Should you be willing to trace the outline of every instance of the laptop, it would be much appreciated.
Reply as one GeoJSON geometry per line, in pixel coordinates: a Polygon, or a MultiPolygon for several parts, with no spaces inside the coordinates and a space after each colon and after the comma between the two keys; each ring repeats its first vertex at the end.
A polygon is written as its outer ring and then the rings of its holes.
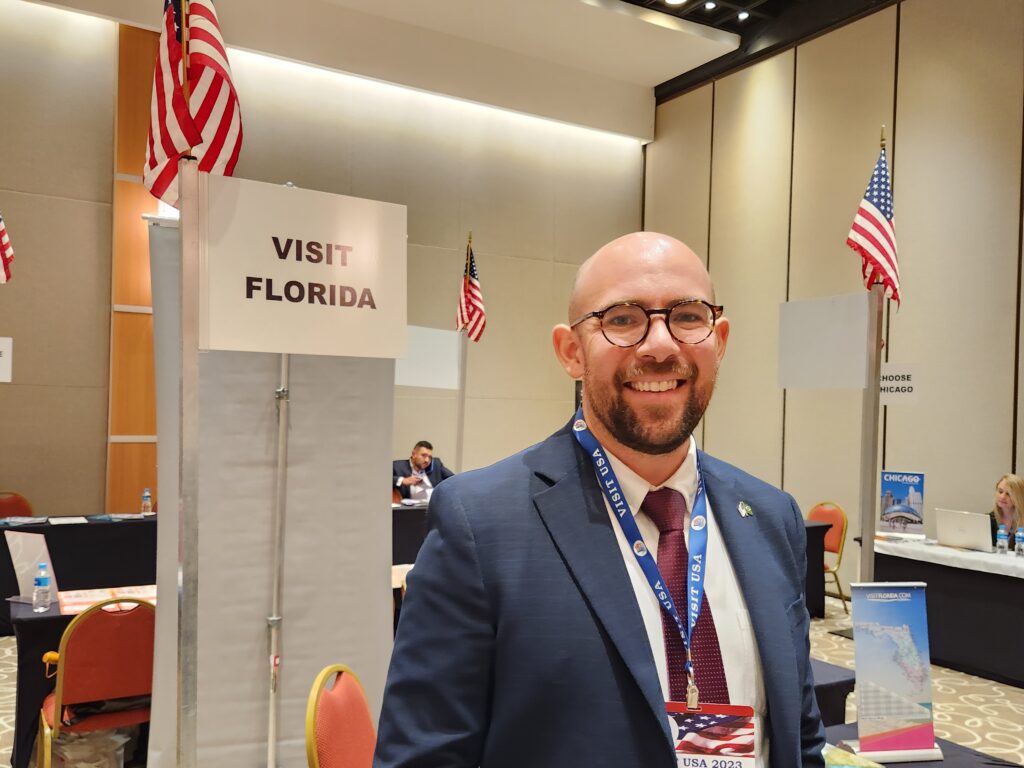
{"type": "Polygon", "coordinates": [[[58,589],[54,565],[49,553],[44,534],[5,530],[4,534],[17,579],[20,595],[7,598],[10,602],[26,603],[31,604],[34,587],[34,581],[40,561],[47,563],[50,580],[51,600],[56,601],[58,589]]]}
{"type": "Polygon", "coordinates": [[[985,552],[992,552],[990,515],[954,510],[936,508],[937,542],[942,545],[985,552]]]}

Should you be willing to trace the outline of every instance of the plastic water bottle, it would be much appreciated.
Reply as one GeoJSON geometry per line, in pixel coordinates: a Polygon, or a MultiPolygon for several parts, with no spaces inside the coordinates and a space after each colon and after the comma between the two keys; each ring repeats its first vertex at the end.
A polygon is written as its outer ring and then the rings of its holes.
{"type": "Polygon", "coordinates": [[[1020,558],[1024,558],[1024,527],[1018,527],[1015,536],[1015,549],[1016,557],[1020,558]]]}
{"type": "Polygon", "coordinates": [[[38,566],[37,574],[34,580],[33,600],[32,604],[34,612],[39,613],[46,612],[50,607],[51,601],[50,577],[48,572],[46,563],[40,562],[38,566]]]}
{"type": "Polygon", "coordinates": [[[996,554],[1007,554],[1008,550],[1008,546],[1009,536],[1007,528],[1005,524],[1000,524],[998,528],[996,539],[996,554]]]}
{"type": "Polygon", "coordinates": [[[141,509],[142,514],[152,513],[152,499],[150,490],[148,487],[144,489],[142,496],[141,509]]]}

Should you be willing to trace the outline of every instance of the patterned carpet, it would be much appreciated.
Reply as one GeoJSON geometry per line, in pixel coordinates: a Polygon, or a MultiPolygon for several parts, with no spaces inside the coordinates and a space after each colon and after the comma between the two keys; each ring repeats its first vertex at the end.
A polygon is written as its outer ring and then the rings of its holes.
{"type": "MultiPolygon", "coordinates": [[[[1004,685],[932,664],[933,695],[935,728],[937,736],[1019,765],[1024,765],[1024,689],[1004,685]]],[[[849,628],[851,623],[838,599],[826,598],[826,619],[811,621],[811,655],[815,658],[852,669],[854,665],[854,645],[852,641],[829,633],[834,629],[849,628]]],[[[856,722],[856,691],[847,700],[846,722],[856,722]]]]}
{"type": "MultiPolygon", "coordinates": [[[[933,665],[932,669],[936,732],[938,736],[1020,765],[1024,765],[1024,689],[1003,685],[933,665]]],[[[850,620],[837,599],[826,598],[826,619],[812,621],[811,628],[812,657],[852,669],[854,665],[854,647],[852,641],[830,634],[830,630],[850,627],[850,620]]],[[[14,695],[16,679],[16,649],[13,637],[0,637],[0,766],[9,765],[14,723],[14,695]]],[[[847,722],[856,721],[856,692],[847,701],[847,722]]]]}

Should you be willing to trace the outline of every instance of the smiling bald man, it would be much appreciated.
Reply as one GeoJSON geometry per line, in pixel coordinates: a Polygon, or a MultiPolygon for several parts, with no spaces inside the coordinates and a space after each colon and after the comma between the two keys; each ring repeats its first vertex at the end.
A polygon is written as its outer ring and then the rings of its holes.
{"type": "Polygon", "coordinates": [[[451,478],[432,495],[432,527],[409,578],[385,693],[374,765],[383,768],[691,767],[784,768],[821,765],[824,739],[809,666],[808,619],[803,592],[806,563],[803,518],[791,496],[697,449],[692,436],[710,401],[731,329],[702,262],[685,244],[663,234],[644,232],[623,236],[600,249],[578,269],[567,320],[552,331],[555,354],[570,377],[583,380],[583,406],[564,428],[544,441],[490,467],[451,478]]]}

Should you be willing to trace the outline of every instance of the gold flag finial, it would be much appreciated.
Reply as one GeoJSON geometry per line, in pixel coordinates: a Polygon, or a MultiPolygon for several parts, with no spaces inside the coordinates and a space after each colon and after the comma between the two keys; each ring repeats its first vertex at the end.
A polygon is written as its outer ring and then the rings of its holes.
{"type": "Polygon", "coordinates": [[[472,232],[470,229],[468,232],[468,244],[470,244],[471,246],[472,240],[472,232]]]}
{"type": "Polygon", "coordinates": [[[880,144],[880,148],[884,149],[886,145],[885,132],[885,127],[884,123],[881,127],[880,144]]]}

